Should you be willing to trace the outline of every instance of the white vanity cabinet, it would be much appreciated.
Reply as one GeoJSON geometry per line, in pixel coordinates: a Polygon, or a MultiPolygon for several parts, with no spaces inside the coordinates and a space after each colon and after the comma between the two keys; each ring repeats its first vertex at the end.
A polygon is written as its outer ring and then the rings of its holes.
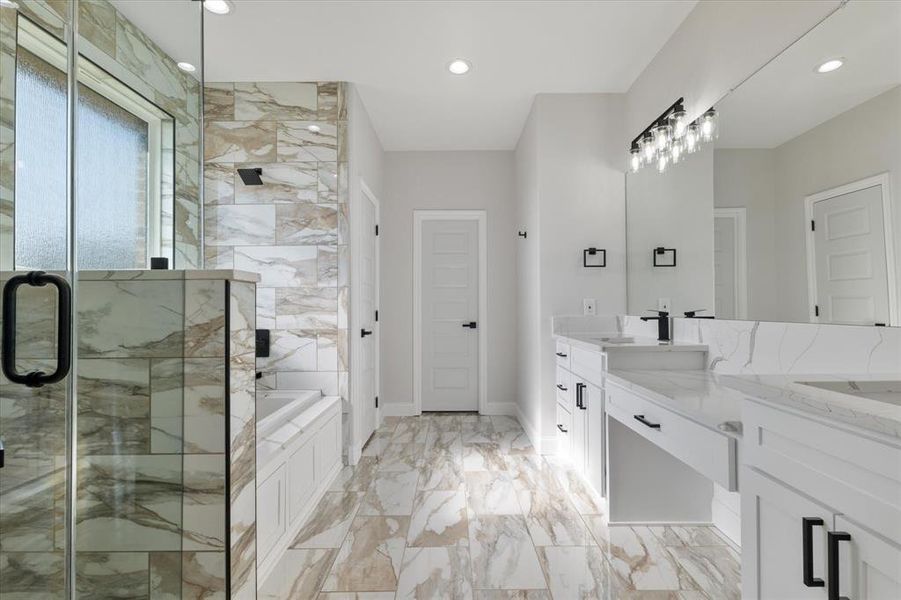
{"type": "Polygon", "coordinates": [[[750,400],[743,407],[742,524],[742,578],[744,599],[823,599],[876,600],[901,598],[901,445],[859,433],[813,418],[785,411],[750,400]]]}
{"type": "Polygon", "coordinates": [[[575,470],[581,474],[599,494],[603,495],[605,488],[604,393],[603,389],[605,356],[601,353],[573,347],[558,341],[556,346],[557,442],[557,454],[568,459],[575,470]]]}

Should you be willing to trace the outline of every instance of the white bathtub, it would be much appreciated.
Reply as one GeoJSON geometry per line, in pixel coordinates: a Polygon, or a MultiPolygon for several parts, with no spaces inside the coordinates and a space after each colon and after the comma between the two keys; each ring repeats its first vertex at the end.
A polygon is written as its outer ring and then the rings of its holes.
{"type": "Polygon", "coordinates": [[[342,402],[340,397],[323,397],[319,391],[294,390],[262,391],[257,392],[256,403],[257,415],[257,564],[259,581],[263,581],[273,569],[301,528],[305,520],[342,468],[342,402]]]}

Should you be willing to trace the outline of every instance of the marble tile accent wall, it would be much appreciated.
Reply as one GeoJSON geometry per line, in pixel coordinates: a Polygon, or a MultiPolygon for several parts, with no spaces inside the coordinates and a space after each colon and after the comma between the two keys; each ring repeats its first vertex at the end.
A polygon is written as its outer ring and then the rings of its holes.
{"type": "Polygon", "coordinates": [[[205,92],[205,253],[208,268],[234,268],[260,273],[261,279],[257,292],[257,327],[271,329],[271,356],[258,362],[264,377],[258,383],[266,387],[320,389],[328,395],[346,395],[348,364],[347,316],[349,260],[346,111],[342,82],[242,82],[238,83],[208,83],[205,92]],[[237,175],[237,168],[262,168],[263,186],[246,186],[237,175]]]}
{"type": "MultiPolygon", "coordinates": [[[[200,86],[198,80],[178,69],[175,61],[148,36],[129,21],[107,0],[81,0],[79,4],[79,52],[117,79],[153,102],[172,117],[172,122],[164,122],[165,127],[174,127],[174,145],[163,158],[162,179],[174,184],[163,188],[174,191],[174,196],[164,192],[161,217],[163,254],[174,257],[173,266],[178,269],[200,268],[201,262],[200,233],[200,86]]],[[[6,8],[0,9],[0,269],[11,270],[14,254],[15,170],[15,77],[17,12],[61,39],[66,18],[66,3],[53,0],[29,0],[18,4],[18,11],[6,8]]],[[[200,34],[199,16],[197,22],[198,46],[200,34]]]]}
{"type": "MultiPolygon", "coordinates": [[[[231,581],[231,598],[252,598],[256,588],[255,477],[255,283],[245,280],[185,276],[203,272],[115,272],[107,278],[88,273],[78,284],[78,478],[76,519],[79,597],[225,598],[227,581],[231,581]]],[[[0,377],[0,426],[8,449],[0,490],[0,598],[33,597],[62,588],[65,502],[65,383],[34,389],[13,385],[0,377]]],[[[21,338],[20,369],[52,369],[55,348],[43,341],[54,336],[53,300],[44,289],[21,288],[19,313],[51,325],[38,336],[21,338]]],[[[0,273],[0,283],[10,275],[0,273]]]]}

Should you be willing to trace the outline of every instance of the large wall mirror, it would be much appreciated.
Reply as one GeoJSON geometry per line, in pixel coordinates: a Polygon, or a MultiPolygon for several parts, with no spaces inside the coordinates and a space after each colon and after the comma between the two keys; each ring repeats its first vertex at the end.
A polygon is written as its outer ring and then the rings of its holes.
{"type": "Polygon", "coordinates": [[[78,268],[96,270],[149,268],[151,257],[166,257],[170,268],[200,267],[200,163],[202,3],[188,0],[80,0],[76,4],[47,0],[19,0],[3,4],[0,19],[2,27],[0,98],[0,270],[65,269],[67,251],[67,74],[69,49],[65,42],[70,6],[77,6],[77,102],[75,112],[75,212],[78,268]],[[175,27],[180,36],[164,35],[175,27]],[[163,43],[177,38],[176,45],[163,43]]]}
{"type": "MultiPolygon", "coordinates": [[[[675,315],[700,308],[716,318],[868,325],[901,325],[898,300],[901,295],[901,130],[901,3],[852,0],[783,52],[717,104],[717,139],[661,173],[649,167],[627,176],[629,310],[632,315],[665,306],[675,315]],[[676,249],[676,266],[653,266],[653,248],[676,249]]],[[[669,254],[661,256],[660,264],[669,264],[669,254]]]]}

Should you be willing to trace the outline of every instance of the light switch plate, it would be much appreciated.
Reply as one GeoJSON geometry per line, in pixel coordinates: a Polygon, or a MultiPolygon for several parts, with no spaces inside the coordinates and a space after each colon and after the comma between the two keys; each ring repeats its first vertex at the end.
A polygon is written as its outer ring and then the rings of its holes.
{"type": "Polygon", "coordinates": [[[583,299],[583,315],[592,315],[590,316],[596,315],[596,299],[583,299]]]}
{"type": "Polygon", "coordinates": [[[670,312],[670,298],[663,297],[658,299],[658,305],[657,309],[661,311],[665,311],[670,312]]]}

